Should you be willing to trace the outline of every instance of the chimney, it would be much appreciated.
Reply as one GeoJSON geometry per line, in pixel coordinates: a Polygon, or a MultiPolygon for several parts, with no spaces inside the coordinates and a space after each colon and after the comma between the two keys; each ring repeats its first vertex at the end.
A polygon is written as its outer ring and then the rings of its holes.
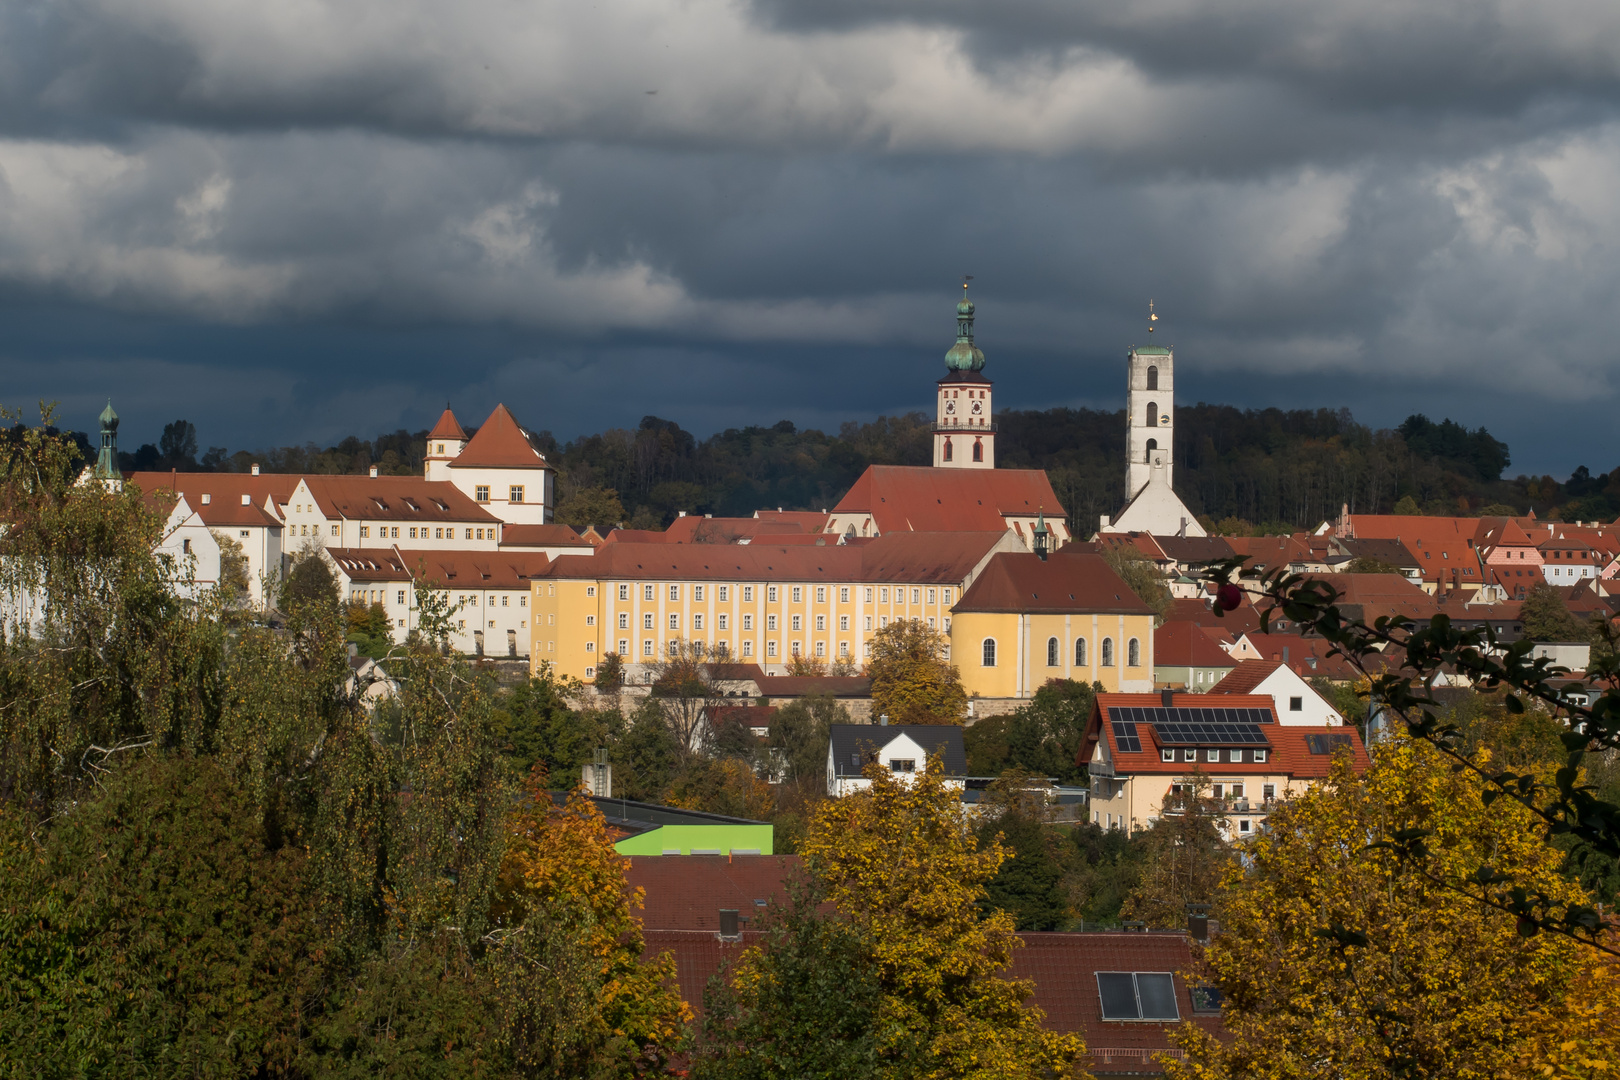
{"type": "Polygon", "coordinates": [[[241,495],[241,504],[245,506],[251,505],[251,497],[249,494],[245,493],[241,495]]]}
{"type": "Polygon", "coordinates": [[[880,714],[879,721],[878,720],[880,726],[888,726],[889,722],[889,718],[887,714],[880,714]]]}
{"type": "Polygon", "coordinates": [[[352,642],[348,644],[348,656],[352,659],[356,658],[358,654],[358,644],[352,642]]]}
{"type": "Polygon", "coordinates": [[[720,938],[736,940],[740,938],[739,919],[740,911],[733,909],[719,909],[720,931],[720,938]]]}
{"type": "Polygon", "coordinates": [[[687,516],[687,512],[683,510],[678,512],[678,517],[683,518],[687,516]]]}
{"type": "Polygon", "coordinates": [[[369,471],[370,478],[377,478],[379,474],[379,469],[377,465],[371,465],[369,471]]]}
{"type": "Polygon", "coordinates": [[[1173,700],[1174,694],[1172,689],[1166,688],[1161,691],[1161,702],[1163,707],[1167,709],[1173,707],[1173,700]]]}
{"type": "Polygon", "coordinates": [[[260,466],[257,462],[251,465],[251,475],[256,476],[260,475],[260,466]]]}
{"type": "Polygon", "coordinates": [[[1187,922],[1189,937],[1200,942],[1207,943],[1209,938],[1209,914],[1210,904],[1189,903],[1185,905],[1187,916],[1187,922]]]}
{"type": "Polygon", "coordinates": [[[1286,665],[1290,659],[1290,651],[1289,647],[1285,646],[1282,649],[1282,662],[1286,665]]]}
{"type": "Polygon", "coordinates": [[[1110,515],[1100,515],[1100,529],[1108,529],[1110,522],[1110,515]]]}

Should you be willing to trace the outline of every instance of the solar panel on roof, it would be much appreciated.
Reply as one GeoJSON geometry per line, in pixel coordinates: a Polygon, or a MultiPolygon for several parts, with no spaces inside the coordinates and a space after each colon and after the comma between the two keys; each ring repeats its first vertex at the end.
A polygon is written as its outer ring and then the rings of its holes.
{"type": "Polygon", "coordinates": [[[1117,749],[1123,753],[1136,753],[1142,751],[1136,724],[1129,721],[1113,720],[1112,727],[1117,749]]]}
{"type": "Polygon", "coordinates": [[[1153,725],[1159,744],[1169,746],[1227,746],[1268,745],[1268,740],[1257,724],[1238,724],[1214,722],[1202,722],[1186,723],[1165,722],[1153,725]]]}

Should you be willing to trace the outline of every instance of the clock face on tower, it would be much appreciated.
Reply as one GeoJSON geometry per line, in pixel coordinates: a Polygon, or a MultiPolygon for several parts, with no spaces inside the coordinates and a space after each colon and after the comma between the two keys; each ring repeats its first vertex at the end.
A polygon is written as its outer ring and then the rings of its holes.
{"type": "Polygon", "coordinates": [[[945,404],[945,410],[946,414],[954,414],[955,410],[955,405],[954,400],[950,400],[948,399],[945,404]]]}
{"type": "Polygon", "coordinates": [[[971,412],[976,415],[980,414],[982,411],[982,402],[975,400],[972,405],[971,412]]]}

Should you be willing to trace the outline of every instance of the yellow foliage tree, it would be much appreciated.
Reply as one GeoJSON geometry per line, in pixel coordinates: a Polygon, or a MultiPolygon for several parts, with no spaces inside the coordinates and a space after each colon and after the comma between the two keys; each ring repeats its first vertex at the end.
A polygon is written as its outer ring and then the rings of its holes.
{"type": "Polygon", "coordinates": [[[1458,771],[1427,744],[1403,739],[1382,743],[1372,770],[1358,778],[1342,756],[1329,779],[1280,810],[1227,874],[1218,908],[1222,931],[1208,948],[1204,962],[1225,996],[1224,1023],[1234,1039],[1224,1046],[1189,1024],[1177,1036],[1188,1060],[1167,1063],[1171,1080],[1408,1076],[1478,1078],[1520,1075],[1526,1040],[1549,1022],[1533,1018],[1539,1009],[1561,1016],[1566,991],[1592,949],[1563,937],[1523,935],[1519,918],[1463,895],[1465,878],[1484,863],[1506,882],[1571,903],[1585,900],[1578,886],[1560,875],[1561,854],[1541,841],[1526,810],[1506,798],[1486,807],[1476,778],[1458,771]],[[1403,838],[1403,846],[1373,845],[1384,836],[1403,838]]]}
{"type": "Polygon", "coordinates": [[[919,1053],[919,1076],[945,1078],[1001,1078],[1082,1075],[1078,1062],[1085,1049],[1080,1037],[1043,1030],[1041,1010],[1022,1004],[1034,989],[1032,983],[998,977],[1018,944],[1012,916],[1001,910],[985,915],[979,906],[1006,853],[997,841],[978,848],[955,791],[946,786],[937,758],[926,772],[904,782],[875,764],[867,767],[870,790],[822,805],[801,848],[806,863],[838,910],[860,930],[867,941],[882,990],[881,1022],[893,1054],[919,1053]]]}
{"type": "Polygon", "coordinates": [[[633,911],[643,906],[643,891],[629,889],[624,875],[628,860],[616,852],[604,817],[581,789],[571,794],[564,808],[555,809],[544,785],[544,773],[536,769],[527,786],[528,800],[511,816],[508,849],[502,873],[503,895],[510,898],[510,915],[520,917],[539,910],[576,912],[584,926],[584,946],[600,975],[596,1014],[607,1038],[628,1040],[643,1052],[670,1048],[680,1040],[692,1013],[675,988],[675,960],[668,952],[645,964],[640,957],[645,945],[641,924],[633,911]]]}
{"type": "Polygon", "coordinates": [[[872,640],[873,653],[866,669],[872,683],[872,713],[889,716],[897,724],[928,723],[960,723],[966,708],[967,698],[959,673],[945,658],[947,642],[944,636],[921,620],[900,619],[879,630],[872,640]]]}
{"type": "MultiPolygon", "coordinates": [[[[1519,1061],[1521,1076],[1555,1080],[1612,1080],[1620,1071],[1620,958],[1593,950],[1584,954],[1585,968],[1572,983],[1577,989],[1553,1006],[1541,1006],[1531,1011],[1526,1019],[1531,1032],[1519,1061]]],[[[1620,949],[1620,934],[1609,932],[1604,943],[1611,949],[1620,949]]]]}

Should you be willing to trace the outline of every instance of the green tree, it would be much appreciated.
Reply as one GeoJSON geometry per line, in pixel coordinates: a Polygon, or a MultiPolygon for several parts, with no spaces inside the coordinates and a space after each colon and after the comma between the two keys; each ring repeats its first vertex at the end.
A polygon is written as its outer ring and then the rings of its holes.
{"type": "Polygon", "coordinates": [[[1106,828],[1094,822],[1080,822],[1069,831],[1068,871],[1064,882],[1071,906],[1085,924],[1113,924],[1119,922],[1122,908],[1141,877],[1145,853],[1138,834],[1128,836],[1124,829],[1106,828]]]}
{"type": "Polygon", "coordinates": [[[1370,556],[1357,556],[1344,566],[1343,572],[1362,574],[1401,574],[1401,570],[1396,566],[1370,556]]]}
{"type": "Polygon", "coordinates": [[[1089,686],[1080,681],[1052,679],[1041,686],[1030,701],[1012,713],[980,720],[963,731],[970,776],[997,776],[1009,769],[1021,769],[1068,784],[1084,783],[1085,769],[1075,763],[1097,692],[1103,690],[1100,683],[1089,686]]]}
{"type": "Polygon", "coordinates": [[[768,747],[780,763],[783,782],[818,789],[825,786],[830,727],[834,724],[849,724],[851,720],[847,710],[830,694],[817,694],[798,699],[780,707],[771,718],[768,731],[768,747]]]}
{"type": "Polygon", "coordinates": [[[559,501],[555,510],[555,520],[559,523],[580,527],[594,526],[603,534],[625,521],[626,515],[617,491],[610,487],[587,487],[576,489],[559,501]]]}
{"type": "Polygon", "coordinates": [[[1121,545],[1105,547],[1101,553],[1105,561],[1136,595],[1162,618],[1173,598],[1164,575],[1153,562],[1133,547],[1121,545]]]}
{"type": "Polygon", "coordinates": [[[1558,589],[1543,581],[1537,581],[1528,591],[1521,607],[1521,619],[1524,635],[1536,642],[1568,642],[1588,640],[1588,630],[1569,611],[1566,603],[1558,589]]]}
{"type": "Polygon", "coordinates": [[[1211,785],[1195,768],[1191,785],[1166,797],[1162,814],[1138,837],[1140,874],[1120,910],[1123,918],[1144,921],[1152,929],[1179,929],[1186,925],[1186,904],[1214,904],[1232,852],[1222,835],[1227,822],[1222,802],[1211,797],[1211,785]]]}
{"type": "Polygon", "coordinates": [[[611,747],[623,731],[623,721],[617,712],[577,710],[571,705],[572,684],[557,677],[549,664],[542,664],[539,673],[513,687],[494,705],[497,731],[503,751],[520,775],[529,772],[537,763],[543,766],[555,788],[571,788],[580,782],[582,765],[590,762],[596,749],[611,747]]]}
{"type": "Polygon", "coordinates": [[[607,652],[602,655],[597,665],[593,685],[602,693],[616,694],[623,688],[625,680],[623,661],[618,652],[607,652]]]}
{"type": "Polygon", "coordinates": [[[668,725],[658,702],[648,697],[632,714],[628,728],[613,749],[615,793],[632,799],[654,802],[663,796],[685,755],[668,725]]]}
{"type": "Polygon", "coordinates": [[[1409,493],[1397,501],[1393,508],[1392,513],[1396,515],[1407,516],[1421,516],[1424,510],[1409,493]]]}
{"type": "Polygon", "coordinates": [[[221,565],[219,588],[227,607],[236,608],[246,604],[250,595],[251,583],[248,567],[248,560],[239,541],[215,529],[212,534],[220,549],[221,565]]]}
{"type": "Polygon", "coordinates": [[[872,710],[875,715],[887,715],[892,722],[900,724],[928,723],[943,724],[961,723],[967,700],[958,670],[945,659],[948,644],[944,636],[919,619],[896,619],[878,631],[872,641],[873,652],[867,668],[872,687],[872,710]]]}
{"type": "Polygon", "coordinates": [[[985,905],[1012,914],[1018,930],[1049,931],[1063,929],[1072,917],[1064,882],[1067,869],[1062,840],[1050,826],[1049,787],[1043,777],[1014,769],[1004,772],[987,790],[973,827],[981,849],[999,843],[1008,856],[986,887],[985,905]]]}
{"type": "Polygon", "coordinates": [[[291,616],[336,610],[340,604],[338,581],[320,548],[314,545],[307,545],[295,557],[281,586],[278,599],[280,608],[291,616]]]}

